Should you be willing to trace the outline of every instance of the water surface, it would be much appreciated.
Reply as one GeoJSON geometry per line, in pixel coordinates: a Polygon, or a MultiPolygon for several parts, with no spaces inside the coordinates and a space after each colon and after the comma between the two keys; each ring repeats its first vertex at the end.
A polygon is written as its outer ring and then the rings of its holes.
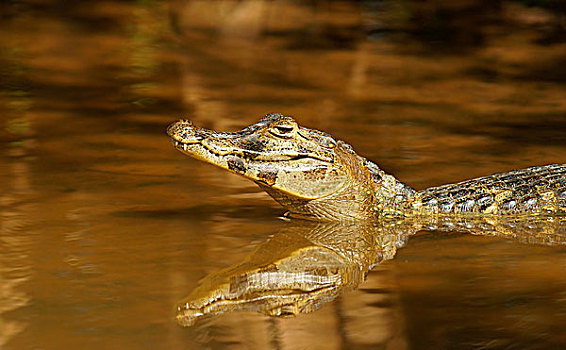
{"type": "Polygon", "coordinates": [[[175,152],[164,132],[168,123],[185,116],[199,125],[218,130],[236,130],[273,111],[293,115],[303,125],[329,132],[413,187],[422,188],[521,167],[564,162],[566,151],[566,47],[559,22],[560,8],[525,7],[518,2],[502,1],[483,8],[480,1],[459,1],[447,9],[410,2],[298,2],[254,1],[12,2],[1,4],[0,40],[0,347],[4,349],[205,349],[245,348],[550,349],[566,347],[566,246],[529,245],[503,238],[451,233],[418,233],[392,259],[374,268],[357,290],[346,292],[316,311],[293,318],[275,318],[252,312],[224,314],[182,329],[175,321],[175,307],[205,276],[240,262],[257,247],[289,224],[278,218],[284,211],[250,182],[175,152]]]}

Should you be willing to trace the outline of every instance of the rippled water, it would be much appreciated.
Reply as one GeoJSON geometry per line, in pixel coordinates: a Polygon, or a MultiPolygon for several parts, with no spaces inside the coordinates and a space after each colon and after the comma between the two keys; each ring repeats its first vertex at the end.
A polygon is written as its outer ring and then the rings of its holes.
{"type": "Polygon", "coordinates": [[[418,233],[392,259],[374,268],[357,290],[347,292],[315,312],[292,318],[274,318],[247,311],[208,318],[187,329],[175,322],[175,305],[197,287],[199,279],[237,263],[289,223],[277,219],[284,211],[249,181],[190,159],[174,150],[165,134],[166,125],[182,116],[215,130],[235,130],[253,122],[268,111],[294,115],[301,124],[328,131],[416,189],[531,165],[564,163],[566,152],[566,45],[560,8],[524,7],[517,1],[493,2],[493,6],[462,0],[445,9],[415,2],[299,2],[251,1],[3,2],[0,29],[0,348],[5,349],[156,349],[245,348],[532,349],[566,348],[566,246],[525,245],[512,240],[455,233],[418,233]]]}

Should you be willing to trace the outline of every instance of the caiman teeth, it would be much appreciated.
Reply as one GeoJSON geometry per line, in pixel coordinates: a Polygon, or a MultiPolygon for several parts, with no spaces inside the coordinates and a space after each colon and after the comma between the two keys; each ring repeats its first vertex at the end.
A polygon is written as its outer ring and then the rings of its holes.
{"type": "Polygon", "coordinates": [[[188,148],[188,144],[177,141],[174,141],[175,147],[177,148],[181,148],[186,151],[188,148]]]}

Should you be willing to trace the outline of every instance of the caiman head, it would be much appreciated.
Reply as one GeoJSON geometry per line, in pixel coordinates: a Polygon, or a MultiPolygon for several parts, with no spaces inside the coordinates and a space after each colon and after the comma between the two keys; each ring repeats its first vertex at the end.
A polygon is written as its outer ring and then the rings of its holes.
{"type": "Polygon", "coordinates": [[[258,122],[236,132],[218,132],[197,127],[189,121],[182,120],[170,125],[167,130],[177,149],[190,156],[243,176],[255,182],[294,215],[318,220],[347,221],[366,219],[374,215],[375,205],[373,186],[376,175],[367,170],[367,161],[356,154],[348,144],[334,140],[329,134],[299,126],[293,118],[275,113],[265,116],[258,122]]]}

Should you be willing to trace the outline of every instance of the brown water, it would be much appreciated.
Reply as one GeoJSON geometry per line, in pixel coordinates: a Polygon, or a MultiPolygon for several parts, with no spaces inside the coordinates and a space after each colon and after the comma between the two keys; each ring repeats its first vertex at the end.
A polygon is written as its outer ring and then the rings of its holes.
{"type": "Polygon", "coordinates": [[[186,329],[175,323],[175,304],[192,291],[204,276],[236,263],[287,224],[277,218],[284,211],[249,181],[187,158],[173,149],[164,132],[168,123],[185,116],[199,125],[218,130],[234,130],[253,122],[268,111],[294,115],[301,124],[321,129],[352,144],[356,150],[416,189],[536,164],[564,163],[566,152],[566,44],[560,8],[524,7],[517,2],[458,1],[445,8],[410,2],[300,2],[254,1],[93,2],[19,1],[0,3],[0,214],[0,349],[233,349],[294,348],[483,349],[566,349],[566,246],[523,245],[512,240],[452,233],[422,233],[412,237],[395,259],[375,267],[359,289],[343,294],[316,312],[283,319],[247,312],[215,316],[186,329]]]}

